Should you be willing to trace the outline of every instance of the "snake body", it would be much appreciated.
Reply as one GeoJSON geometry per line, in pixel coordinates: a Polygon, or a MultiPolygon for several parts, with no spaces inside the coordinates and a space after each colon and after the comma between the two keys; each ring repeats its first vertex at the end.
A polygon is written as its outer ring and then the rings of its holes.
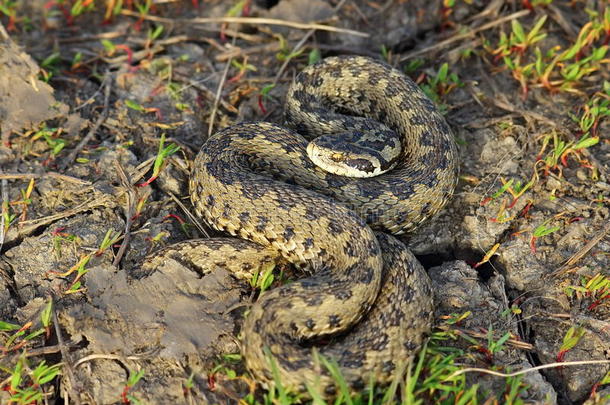
{"type": "Polygon", "coordinates": [[[367,57],[328,57],[300,73],[288,91],[285,114],[289,129],[265,122],[237,124],[220,131],[208,139],[195,159],[190,182],[190,194],[196,212],[215,228],[243,239],[232,245],[229,239],[206,240],[173,248],[174,254],[200,254],[196,264],[206,269],[225,267],[246,278],[253,272],[278,261],[288,261],[308,272],[308,276],[263,293],[247,315],[242,330],[242,352],[247,367],[259,381],[274,384],[271,361],[275,362],[282,386],[305,393],[308,386],[324,396],[333,396],[337,388],[333,379],[314,352],[336,361],[348,385],[356,391],[371,382],[387,383],[420,345],[432,322],[433,303],[429,279],[421,266],[403,244],[386,233],[399,234],[412,230],[441,209],[453,192],[457,179],[457,152],[449,127],[434,105],[416,85],[399,71],[367,57]],[[361,179],[343,177],[320,169],[307,156],[308,139],[331,132],[364,131],[371,127],[396,133],[403,148],[395,168],[380,176],[361,179]]]}

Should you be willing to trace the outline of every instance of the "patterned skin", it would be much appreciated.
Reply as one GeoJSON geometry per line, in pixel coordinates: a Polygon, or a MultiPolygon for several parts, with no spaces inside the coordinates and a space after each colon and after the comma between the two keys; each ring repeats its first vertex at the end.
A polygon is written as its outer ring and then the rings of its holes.
{"type": "MultiPolygon", "coordinates": [[[[458,164],[456,147],[449,127],[434,105],[413,82],[397,70],[370,58],[349,56],[328,58],[303,70],[289,89],[286,104],[286,122],[295,132],[270,123],[242,123],[227,128],[210,137],[197,156],[190,181],[190,194],[196,212],[215,228],[242,239],[233,241],[228,238],[184,242],[164,250],[163,254],[190,258],[203,272],[224,266],[242,279],[277,262],[289,262],[307,271],[307,277],[265,292],[251,308],[242,328],[242,352],[247,367],[258,380],[267,385],[274,384],[269,359],[275,360],[283,387],[307,394],[307,386],[326,398],[335,395],[337,388],[327,369],[321,365],[317,354],[335,359],[351,390],[361,389],[371,380],[378,384],[388,383],[417,351],[432,323],[433,304],[430,283],[425,271],[404,245],[391,235],[411,231],[440,210],[451,196],[457,182],[458,164]],[[371,178],[349,178],[330,173],[315,165],[307,155],[308,140],[327,133],[361,132],[370,127],[381,132],[394,131],[402,147],[398,160],[389,172],[371,178]]],[[[366,142],[392,148],[396,143],[370,139],[366,142]]],[[[351,162],[362,168],[362,162],[351,162]]]]}

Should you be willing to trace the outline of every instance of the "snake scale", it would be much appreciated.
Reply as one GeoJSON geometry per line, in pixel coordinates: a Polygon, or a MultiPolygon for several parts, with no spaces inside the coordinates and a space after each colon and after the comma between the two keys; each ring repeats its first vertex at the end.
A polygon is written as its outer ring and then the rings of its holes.
{"type": "Polygon", "coordinates": [[[336,395],[335,381],[313,352],[335,360],[350,388],[357,391],[372,382],[387,383],[420,346],[432,323],[433,305],[430,281],[423,268],[403,244],[392,236],[411,231],[442,208],[454,191],[458,172],[457,152],[450,128],[435,106],[414,83],[399,71],[381,62],[358,56],[329,57],[302,70],[288,90],[285,112],[286,128],[266,122],[242,123],[223,129],[208,139],[195,159],[189,185],[195,211],[213,227],[240,238],[217,238],[179,244],[167,250],[171,256],[187,257],[205,272],[222,266],[242,278],[252,278],[252,273],[281,262],[289,262],[307,272],[305,277],[263,293],[252,307],[242,326],[242,353],[247,367],[256,379],[267,385],[274,383],[270,360],[275,362],[283,387],[299,392],[307,392],[307,385],[324,397],[336,395]],[[314,165],[306,153],[308,140],[322,134],[365,130],[373,119],[398,134],[403,149],[393,170],[375,177],[351,178],[329,173],[314,165]]]}

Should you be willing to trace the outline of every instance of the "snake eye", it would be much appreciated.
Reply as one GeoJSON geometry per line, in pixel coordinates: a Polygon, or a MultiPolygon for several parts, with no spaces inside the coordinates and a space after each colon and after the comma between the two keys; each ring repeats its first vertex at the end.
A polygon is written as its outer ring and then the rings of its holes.
{"type": "Polygon", "coordinates": [[[344,155],[343,153],[335,152],[336,153],[332,153],[332,156],[331,154],[330,159],[336,162],[340,162],[344,160],[344,155]]]}

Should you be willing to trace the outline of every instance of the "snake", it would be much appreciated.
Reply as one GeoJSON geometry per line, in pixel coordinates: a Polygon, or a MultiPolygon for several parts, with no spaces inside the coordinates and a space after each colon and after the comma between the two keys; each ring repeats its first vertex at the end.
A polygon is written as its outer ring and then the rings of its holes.
{"type": "Polygon", "coordinates": [[[338,370],[347,387],[354,393],[372,384],[385,385],[401,373],[420,348],[433,323],[434,302],[431,282],[421,264],[396,236],[411,232],[442,209],[454,192],[458,177],[457,149],[451,129],[437,107],[409,77],[384,62],[362,56],[332,56],[304,68],[290,84],[286,97],[283,126],[267,122],[241,122],[223,129],[208,138],[194,160],[188,184],[195,213],[216,229],[232,236],[178,243],[163,252],[167,256],[188,261],[204,273],[222,267],[245,280],[281,264],[290,264],[304,273],[302,277],[263,292],[251,307],[241,327],[241,352],[248,371],[265,387],[280,385],[305,397],[315,391],[322,398],[337,396],[341,387],[333,370],[338,370]],[[335,134],[352,137],[354,133],[365,138],[360,146],[390,150],[390,159],[374,152],[371,160],[350,154],[353,150],[326,151],[339,141],[333,136],[312,147],[314,140],[335,134]],[[334,172],[319,166],[311,156],[324,155],[344,166],[334,172]],[[351,168],[356,172],[353,177],[342,175],[351,168]]]}

